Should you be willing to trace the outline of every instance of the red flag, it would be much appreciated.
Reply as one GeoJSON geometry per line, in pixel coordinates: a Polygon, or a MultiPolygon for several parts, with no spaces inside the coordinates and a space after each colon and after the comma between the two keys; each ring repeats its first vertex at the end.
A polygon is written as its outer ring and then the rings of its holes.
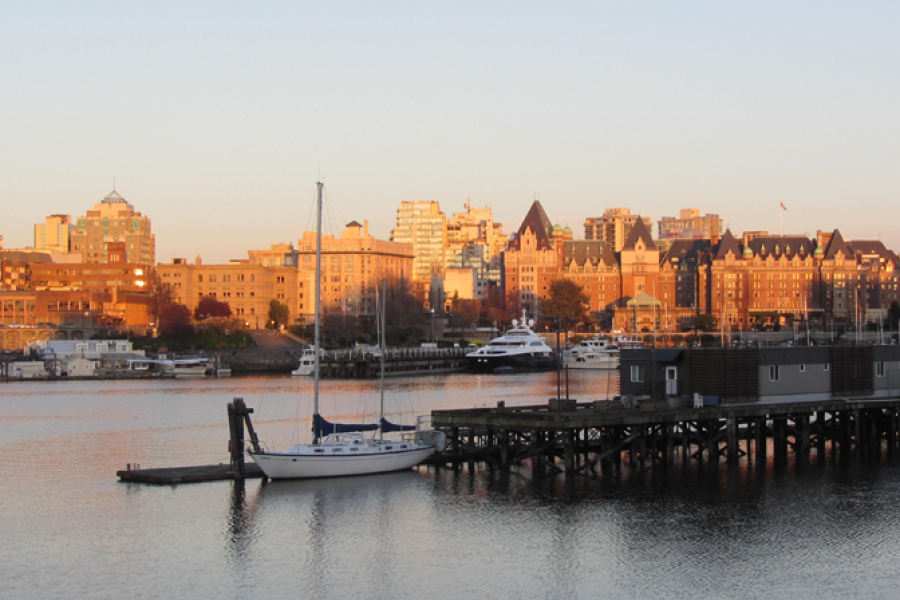
{"type": "Polygon", "coordinates": [[[780,203],[781,208],[786,211],[787,209],[783,203],[784,202],[780,203]]]}

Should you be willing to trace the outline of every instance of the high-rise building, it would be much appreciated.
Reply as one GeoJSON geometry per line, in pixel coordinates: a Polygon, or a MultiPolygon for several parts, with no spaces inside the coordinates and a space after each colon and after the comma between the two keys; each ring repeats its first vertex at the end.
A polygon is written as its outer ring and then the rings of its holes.
{"type": "Polygon", "coordinates": [[[680,238],[685,239],[720,239],[722,235],[722,220],[717,214],[708,214],[701,217],[699,209],[682,209],[679,214],[679,218],[669,217],[662,217],[658,224],[660,239],[680,238]]]}
{"type": "Polygon", "coordinates": [[[432,276],[440,276],[444,267],[444,249],[447,244],[447,220],[437,201],[402,201],[397,211],[396,226],[391,233],[391,242],[411,244],[413,253],[412,280],[419,293],[424,294],[430,287],[432,276]]]}
{"type": "Polygon", "coordinates": [[[34,227],[34,248],[37,250],[54,250],[63,253],[68,253],[71,249],[71,242],[72,220],[71,215],[55,214],[46,217],[44,224],[36,224],[34,227]]]}
{"type": "Polygon", "coordinates": [[[84,216],[78,218],[71,233],[71,251],[83,254],[85,263],[99,263],[116,262],[118,258],[123,262],[148,265],[155,264],[155,238],[151,230],[151,222],[149,217],[144,216],[114,190],[84,216]]]}
{"type": "Polygon", "coordinates": [[[587,218],[584,223],[585,231],[585,239],[590,240],[602,240],[606,246],[616,252],[620,252],[638,219],[642,219],[648,230],[652,230],[652,220],[647,217],[642,218],[638,215],[632,215],[630,209],[624,208],[614,208],[605,210],[601,217],[587,218]]]}
{"type": "Polygon", "coordinates": [[[493,221],[491,207],[475,208],[467,201],[465,205],[466,212],[454,213],[447,223],[447,243],[444,254],[444,268],[475,268],[479,278],[492,280],[499,283],[499,257],[508,239],[503,233],[501,224],[493,221]],[[477,256],[481,264],[471,264],[472,256],[477,256]]]}

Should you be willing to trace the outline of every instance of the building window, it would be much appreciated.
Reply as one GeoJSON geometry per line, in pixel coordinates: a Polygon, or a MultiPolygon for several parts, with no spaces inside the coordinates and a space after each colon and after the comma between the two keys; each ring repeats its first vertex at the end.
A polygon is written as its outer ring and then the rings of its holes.
{"type": "Polygon", "coordinates": [[[805,364],[801,364],[800,366],[799,364],[799,371],[802,373],[806,371],[805,364]]]}
{"type": "Polygon", "coordinates": [[[630,371],[631,369],[631,382],[639,383],[643,381],[643,367],[639,365],[632,365],[630,371]]]}
{"type": "Polygon", "coordinates": [[[884,362],[882,361],[876,361],[875,364],[876,377],[884,377],[885,370],[884,367],[884,362]]]}
{"type": "Polygon", "coordinates": [[[823,365],[823,370],[825,371],[829,371],[830,365],[827,363],[823,365]]]}
{"type": "Polygon", "coordinates": [[[769,365],[769,381],[779,381],[780,376],[779,365],[769,365]]]}

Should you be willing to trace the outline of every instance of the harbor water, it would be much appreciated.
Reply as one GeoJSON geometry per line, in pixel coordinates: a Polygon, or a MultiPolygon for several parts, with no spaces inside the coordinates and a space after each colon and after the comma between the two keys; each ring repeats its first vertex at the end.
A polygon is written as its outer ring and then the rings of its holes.
{"type": "MultiPolygon", "coordinates": [[[[143,381],[23,382],[0,384],[0,532],[5,598],[308,598],[329,599],[518,598],[900,598],[900,463],[889,460],[839,463],[829,457],[817,466],[697,466],[623,471],[616,476],[534,477],[527,466],[506,471],[476,465],[474,471],[425,468],[387,475],[314,481],[222,482],[169,486],[118,483],[114,473],[130,462],[145,468],[227,462],[226,403],[239,396],[255,409],[253,420],[261,439],[271,450],[309,439],[311,380],[285,377],[143,381]]],[[[386,391],[388,420],[406,422],[433,409],[538,403],[557,393],[555,373],[513,375],[456,375],[390,379],[386,391]]],[[[322,414],[333,420],[365,419],[377,412],[377,381],[322,381],[322,414]]],[[[602,399],[617,392],[616,372],[571,372],[569,394],[580,400],[602,399]]]]}

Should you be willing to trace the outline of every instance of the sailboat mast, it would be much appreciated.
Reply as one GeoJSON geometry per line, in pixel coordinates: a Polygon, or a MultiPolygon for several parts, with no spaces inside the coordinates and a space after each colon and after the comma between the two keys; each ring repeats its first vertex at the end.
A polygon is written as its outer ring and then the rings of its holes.
{"type": "Polygon", "coordinates": [[[321,234],[322,224],[323,182],[317,182],[316,231],[316,253],[315,274],[314,341],[314,348],[315,352],[314,367],[313,443],[318,443],[319,437],[316,425],[316,418],[319,414],[319,394],[320,344],[321,283],[321,234]]]}
{"type": "Polygon", "coordinates": [[[382,279],[381,304],[379,317],[380,343],[380,403],[379,426],[379,441],[383,441],[384,407],[384,370],[386,346],[385,339],[386,327],[386,279],[382,279]]]}

